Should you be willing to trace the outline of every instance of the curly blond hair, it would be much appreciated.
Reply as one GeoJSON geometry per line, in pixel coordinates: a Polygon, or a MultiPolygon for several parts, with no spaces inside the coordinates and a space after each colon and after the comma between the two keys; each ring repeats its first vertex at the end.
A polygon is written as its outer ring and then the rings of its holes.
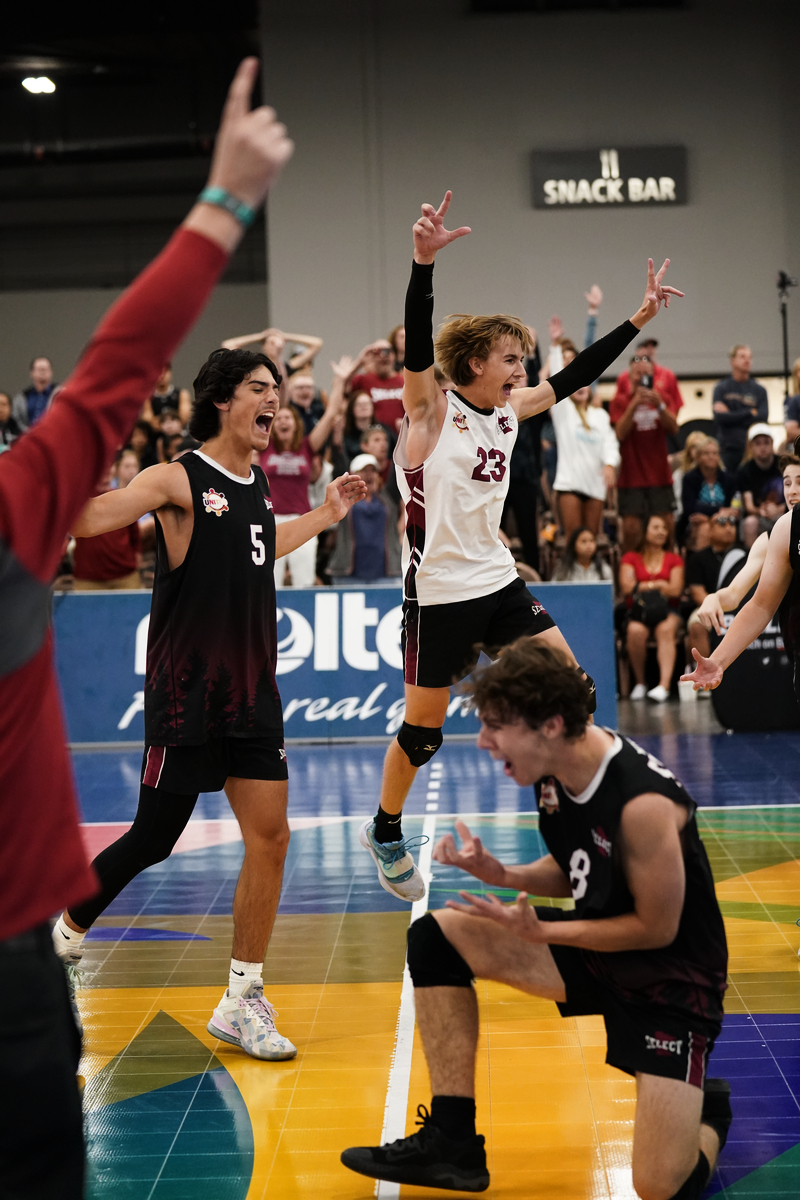
{"type": "Polygon", "coordinates": [[[487,359],[496,342],[505,336],[520,342],[524,354],[532,349],[533,343],[527,327],[519,318],[504,314],[477,316],[455,314],[447,317],[439,330],[435,343],[436,359],[443,369],[445,374],[457,386],[468,386],[475,377],[468,361],[473,358],[487,359]]]}

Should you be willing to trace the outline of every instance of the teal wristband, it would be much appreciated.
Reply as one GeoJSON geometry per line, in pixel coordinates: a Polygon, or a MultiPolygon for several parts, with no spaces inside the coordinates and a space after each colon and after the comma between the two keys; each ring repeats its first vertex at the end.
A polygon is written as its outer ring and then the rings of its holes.
{"type": "Polygon", "coordinates": [[[255,210],[242,202],[221,187],[211,187],[204,188],[198,197],[198,202],[207,203],[221,208],[228,212],[246,228],[252,225],[256,214],[255,210]]]}

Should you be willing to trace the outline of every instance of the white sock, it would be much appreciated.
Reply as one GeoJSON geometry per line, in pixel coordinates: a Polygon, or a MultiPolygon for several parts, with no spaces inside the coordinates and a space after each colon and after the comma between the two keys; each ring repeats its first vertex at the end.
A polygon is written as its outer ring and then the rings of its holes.
{"type": "Polygon", "coordinates": [[[263,962],[254,963],[232,958],[229,977],[228,996],[242,996],[252,982],[262,983],[263,962]]]}
{"type": "Polygon", "coordinates": [[[82,944],[85,937],[85,933],[78,932],[67,926],[62,917],[59,917],[54,926],[52,932],[54,949],[59,958],[66,962],[79,960],[82,955],[82,944]]]}

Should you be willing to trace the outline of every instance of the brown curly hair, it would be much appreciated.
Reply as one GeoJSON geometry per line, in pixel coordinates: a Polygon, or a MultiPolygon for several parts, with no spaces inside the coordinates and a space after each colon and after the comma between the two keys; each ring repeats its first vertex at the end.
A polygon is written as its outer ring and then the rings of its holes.
{"type": "Polygon", "coordinates": [[[539,644],[529,637],[523,637],[503,649],[498,659],[489,666],[477,672],[466,686],[480,714],[493,722],[509,724],[521,718],[531,729],[538,729],[546,720],[559,715],[563,718],[565,739],[574,740],[583,735],[589,719],[589,691],[580,671],[570,664],[563,653],[553,648],[539,644]]]}
{"type": "Polygon", "coordinates": [[[435,341],[435,356],[448,378],[458,386],[467,386],[474,380],[474,374],[468,362],[471,358],[487,359],[492,349],[500,338],[509,337],[521,343],[523,353],[529,353],[533,345],[529,331],[519,318],[504,314],[485,316],[473,316],[462,314],[455,314],[447,317],[440,328],[435,341]]]}

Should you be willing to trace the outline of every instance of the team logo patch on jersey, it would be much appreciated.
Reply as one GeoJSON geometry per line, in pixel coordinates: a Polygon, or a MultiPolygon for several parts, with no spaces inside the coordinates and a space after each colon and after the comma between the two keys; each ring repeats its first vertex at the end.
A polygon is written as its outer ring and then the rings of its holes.
{"type": "Polygon", "coordinates": [[[266,506],[269,511],[273,511],[273,504],[268,496],[264,496],[266,506]]]}
{"type": "Polygon", "coordinates": [[[592,829],[591,832],[593,840],[599,851],[604,856],[609,857],[612,849],[612,843],[606,836],[602,827],[596,829],[592,829]]]}
{"type": "Polygon", "coordinates": [[[498,418],[498,425],[500,432],[504,433],[504,434],[513,432],[513,428],[511,418],[505,415],[500,415],[498,418]]]}
{"type": "Polygon", "coordinates": [[[540,807],[544,808],[549,815],[559,811],[559,801],[555,782],[553,778],[549,778],[542,785],[539,798],[540,807]]]}
{"type": "Polygon", "coordinates": [[[672,1039],[670,1035],[660,1031],[656,1031],[654,1036],[645,1034],[646,1049],[653,1051],[660,1056],[671,1055],[680,1055],[683,1044],[683,1039],[672,1039]]]}
{"type": "Polygon", "coordinates": [[[211,512],[220,517],[223,512],[229,511],[229,506],[226,498],[223,493],[219,493],[211,487],[207,492],[203,492],[202,496],[204,505],[206,512],[211,512]]]}
{"type": "Polygon", "coordinates": [[[284,747],[279,748],[279,757],[281,761],[285,761],[287,757],[286,752],[284,747]]]}
{"type": "Polygon", "coordinates": [[[456,412],[453,418],[453,425],[461,432],[469,431],[469,427],[466,416],[460,412],[456,412]]]}
{"type": "Polygon", "coordinates": [[[538,603],[531,606],[531,611],[533,616],[537,616],[545,611],[544,606],[538,603]]]}

